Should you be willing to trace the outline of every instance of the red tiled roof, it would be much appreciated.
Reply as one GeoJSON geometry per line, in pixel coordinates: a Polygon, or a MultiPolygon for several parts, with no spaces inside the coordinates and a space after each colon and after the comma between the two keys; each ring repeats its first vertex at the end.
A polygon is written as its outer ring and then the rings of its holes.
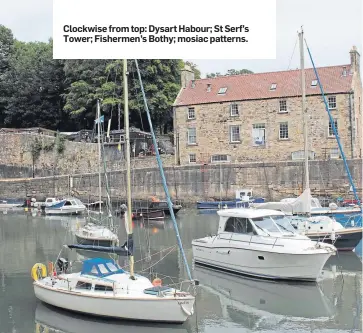
{"type": "MultiPolygon", "coordinates": [[[[301,85],[300,70],[291,70],[287,71],[273,72],[242,75],[225,76],[209,79],[205,79],[195,80],[195,85],[193,89],[191,81],[186,88],[181,91],[174,105],[177,106],[190,105],[243,100],[251,100],[297,96],[301,95],[301,85]],[[218,95],[218,90],[223,87],[227,87],[227,92],[223,95],[218,95]],[[276,90],[270,92],[270,88],[273,83],[277,84],[276,90]],[[211,84],[211,91],[207,93],[207,84],[211,84]]],[[[339,66],[323,67],[317,69],[325,94],[338,93],[345,93],[351,91],[352,76],[350,73],[350,65],[343,65],[339,66]],[[343,67],[346,67],[347,75],[343,76],[343,67]]],[[[306,94],[311,95],[320,94],[320,90],[319,86],[311,87],[312,80],[316,79],[313,68],[305,69],[306,77],[306,94]]]]}

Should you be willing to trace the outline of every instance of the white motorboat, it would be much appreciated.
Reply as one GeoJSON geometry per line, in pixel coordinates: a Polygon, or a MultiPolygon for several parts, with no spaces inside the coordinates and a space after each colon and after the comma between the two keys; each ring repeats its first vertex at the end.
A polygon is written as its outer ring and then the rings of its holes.
{"type": "Polygon", "coordinates": [[[198,239],[192,241],[193,255],[195,263],[236,273],[262,278],[278,280],[292,280],[313,281],[317,280],[324,265],[331,255],[336,254],[336,249],[333,245],[310,240],[307,236],[299,235],[292,226],[289,219],[280,211],[260,209],[260,210],[240,208],[221,210],[216,213],[220,216],[218,234],[198,239]]]}
{"type": "Polygon", "coordinates": [[[87,224],[77,230],[75,234],[78,244],[91,245],[104,246],[108,247],[117,246],[119,242],[117,235],[108,228],[104,226],[91,223],[87,223],[87,224]]]}
{"type": "Polygon", "coordinates": [[[67,198],[53,204],[45,207],[45,214],[52,215],[78,215],[83,213],[86,209],[86,207],[79,199],[71,197],[72,198],[67,198]]]}
{"type": "Polygon", "coordinates": [[[52,271],[46,277],[46,267],[37,263],[33,268],[32,273],[34,280],[34,291],[37,298],[46,303],[58,307],[78,312],[99,316],[136,320],[145,320],[149,321],[182,323],[193,314],[194,297],[190,293],[163,286],[154,286],[148,278],[135,274],[134,279],[130,278],[130,273],[124,270],[112,259],[95,258],[84,260],[81,272],[75,273],[67,273],[68,262],[60,257],[59,267],[63,270],[57,275],[52,271]]]}

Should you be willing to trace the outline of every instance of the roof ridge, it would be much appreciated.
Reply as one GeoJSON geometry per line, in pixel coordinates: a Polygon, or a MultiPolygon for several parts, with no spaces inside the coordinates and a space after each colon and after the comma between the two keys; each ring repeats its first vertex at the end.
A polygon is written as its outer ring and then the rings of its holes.
{"type": "MultiPolygon", "coordinates": [[[[213,80],[221,78],[232,77],[249,76],[262,75],[274,73],[281,73],[298,71],[301,69],[292,69],[290,70],[274,71],[266,72],[252,73],[242,74],[226,75],[222,75],[217,77],[211,78],[205,78],[197,79],[194,81],[199,82],[205,80],[213,80]]],[[[340,65],[324,66],[323,66],[315,68],[318,70],[320,69],[331,68],[342,67],[346,66],[351,66],[351,64],[344,64],[340,65]]],[[[314,68],[312,67],[308,67],[310,68],[305,68],[305,70],[310,70],[314,68]]]]}

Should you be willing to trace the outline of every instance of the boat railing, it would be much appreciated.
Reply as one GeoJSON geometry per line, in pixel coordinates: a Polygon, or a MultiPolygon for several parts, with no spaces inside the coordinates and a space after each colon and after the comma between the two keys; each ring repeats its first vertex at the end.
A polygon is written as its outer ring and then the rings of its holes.
{"type": "MultiPolygon", "coordinates": [[[[262,243],[259,242],[259,244],[264,245],[270,245],[273,249],[275,246],[284,247],[286,246],[283,244],[276,244],[278,240],[284,239],[284,240],[288,239],[294,241],[302,242],[303,241],[308,242],[312,242],[317,244],[324,241],[326,236],[325,235],[324,240],[315,242],[309,238],[305,239],[297,238],[299,239],[297,239],[293,237],[287,237],[287,235],[283,237],[272,236],[270,235],[266,236],[262,235],[250,235],[250,236],[249,240],[232,239],[234,234],[234,233],[231,232],[229,238],[226,234],[226,238],[220,236],[224,234],[225,233],[220,233],[214,237],[217,238],[222,239],[227,241],[230,243],[232,241],[244,243],[248,243],[248,245],[252,245],[250,244],[255,242],[253,242],[253,237],[259,236],[262,237],[267,237],[270,239],[274,239],[273,243],[270,242],[262,243]]],[[[294,234],[295,237],[298,234],[294,234]]]]}

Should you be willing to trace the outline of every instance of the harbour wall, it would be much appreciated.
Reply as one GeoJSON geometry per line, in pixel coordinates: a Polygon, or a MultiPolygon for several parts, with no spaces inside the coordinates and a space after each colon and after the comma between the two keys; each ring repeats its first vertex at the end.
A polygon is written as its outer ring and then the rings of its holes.
{"type": "MultiPolygon", "coordinates": [[[[304,186],[304,169],[302,161],[290,161],[269,163],[255,162],[235,164],[166,166],[173,161],[171,156],[165,156],[163,160],[165,173],[170,193],[173,198],[192,203],[198,200],[205,200],[234,197],[236,190],[244,188],[252,188],[254,196],[262,196],[270,200],[278,200],[286,196],[298,195],[304,186]]],[[[79,174],[56,175],[44,177],[9,179],[0,179],[0,198],[24,198],[31,195],[40,200],[48,196],[57,196],[74,195],[87,202],[98,200],[98,173],[83,173],[79,174]]],[[[320,161],[316,160],[309,162],[310,186],[314,195],[347,196],[350,187],[343,161],[339,160],[320,161]]],[[[132,184],[132,193],[134,198],[146,199],[152,196],[164,197],[164,193],[161,178],[156,164],[155,157],[147,159],[143,159],[143,163],[147,163],[150,167],[140,167],[133,159],[131,172],[132,184]]],[[[126,197],[126,170],[112,170],[102,175],[102,198],[106,199],[106,176],[108,181],[111,199],[117,201],[126,197]]],[[[347,160],[356,187],[362,193],[362,159],[347,160]]]]}

